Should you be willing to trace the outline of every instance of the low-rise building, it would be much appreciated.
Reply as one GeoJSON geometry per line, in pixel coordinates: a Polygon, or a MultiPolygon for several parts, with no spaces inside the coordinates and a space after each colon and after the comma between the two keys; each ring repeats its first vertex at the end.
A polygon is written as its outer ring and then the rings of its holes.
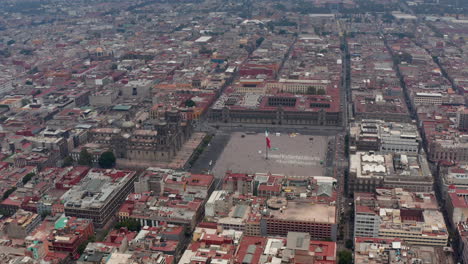
{"type": "Polygon", "coordinates": [[[241,231],[250,236],[286,236],[288,232],[308,232],[313,238],[322,239],[336,239],[336,194],[334,184],[336,180],[330,177],[318,177],[290,176],[258,173],[252,174],[243,174],[227,172],[224,181],[223,190],[214,192],[206,204],[206,220],[215,222],[225,229],[231,229],[241,231]]]}
{"type": "Polygon", "coordinates": [[[355,193],[355,205],[354,212],[355,210],[354,225],[354,237],[369,237],[371,238],[379,236],[379,230],[381,221],[378,212],[371,209],[375,207],[376,202],[372,193],[355,193]]]}
{"type": "Polygon", "coordinates": [[[241,231],[228,230],[220,231],[215,228],[197,227],[194,232],[192,242],[184,252],[178,263],[181,264],[204,263],[213,263],[230,264],[229,259],[232,259],[235,253],[243,234],[241,231]]]}
{"type": "Polygon", "coordinates": [[[463,261],[463,263],[468,263],[468,223],[465,221],[461,221],[463,222],[460,222],[456,225],[458,238],[458,244],[459,248],[454,250],[458,250],[461,254],[460,254],[463,261]]]}
{"type": "Polygon", "coordinates": [[[398,239],[366,238],[355,238],[354,263],[366,263],[370,264],[389,263],[423,263],[432,264],[445,263],[450,257],[445,257],[446,255],[441,247],[422,246],[418,246],[402,242],[402,240],[398,239]]]}
{"type": "Polygon", "coordinates": [[[282,92],[289,93],[309,94],[313,91],[315,93],[322,94],[326,94],[327,87],[331,85],[331,80],[317,80],[315,79],[305,80],[285,79],[281,79],[276,82],[270,82],[265,85],[269,89],[277,89],[282,92]]]}
{"type": "Polygon", "coordinates": [[[446,207],[449,215],[449,219],[453,225],[457,225],[457,223],[462,222],[466,222],[468,214],[468,189],[458,189],[453,186],[449,187],[446,203],[446,207]]]}
{"type": "Polygon", "coordinates": [[[280,93],[263,95],[250,93],[245,94],[233,92],[223,94],[213,105],[210,112],[210,120],[214,122],[227,123],[247,123],[285,125],[311,125],[338,126],[342,125],[342,116],[340,108],[340,100],[338,87],[327,90],[327,94],[317,95],[297,95],[289,93],[280,93]]]}
{"type": "Polygon", "coordinates": [[[106,264],[126,264],[143,263],[166,264],[174,264],[174,257],[169,255],[164,254],[159,252],[149,253],[125,253],[113,252],[106,260],[106,264]]]}
{"type": "Polygon", "coordinates": [[[438,209],[437,201],[433,193],[415,193],[404,191],[399,188],[394,189],[376,189],[377,194],[363,193],[355,193],[355,238],[360,236],[389,239],[398,238],[405,242],[410,244],[432,246],[446,246],[448,241],[448,231],[442,214],[438,209]]]}
{"type": "Polygon", "coordinates": [[[133,240],[129,241],[129,245],[128,250],[135,252],[145,252],[149,253],[156,252],[160,252],[179,258],[186,243],[185,230],[184,226],[179,226],[167,224],[162,224],[164,225],[150,227],[146,226],[137,234],[133,240]]]}
{"type": "Polygon", "coordinates": [[[293,264],[291,263],[304,264],[312,263],[319,264],[333,264],[337,263],[336,250],[336,242],[320,241],[312,240],[310,234],[297,232],[289,232],[287,238],[269,237],[244,236],[240,242],[239,247],[235,255],[235,259],[234,263],[276,263],[279,261],[286,264],[293,264]]]}
{"type": "Polygon", "coordinates": [[[427,160],[423,154],[415,155],[400,154],[394,153],[383,154],[370,152],[357,152],[356,154],[352,154],[350,158],[350,170],[349,174],[350,190],[354,192],[372,192],[377,188],[381,187],[390,188],[403,188],[410,191],[421,192],[430,192],[433,188],[433,178],[427,160]]]}
{"type": "Polygon", "coordinates": [[[79,248],[89,237],[94,236],[94,227],[92,221],[89,219],[85,219],[73,217],[63,217],[56,222],[54,231],[47,238],[49,245],[48,247],[50,251],[64,253],[68,254],[74,258],[78,257],[80,253],[79,248]]]}
{"type": "Polygon", "coordinates": [[[137,220],[143,226],[157,226],[164,222],[165,223],[184,226],[189,230],[193,230],[198,222],[203,218],[204,205],[204,198],[198,198],[188,195],[169,194],[160,196],[155,196],[148,192],[147,193],[135,194],[130,194],[118,211],[119,220],[132,219],[137,220]]]}
{"type": "Polygon", "coordinates": [[[41,222],[41,218],[38,214],[31,212],[26,211],[19,209],[16,213],[5,221],[6,227],[6,232],[9,238],[24,238],[34,230],[41,222]]]}
{"type": "Polygon", "coordinates": [[[422,105],[426,104],[431,105],[441,105],[442,103],[442,97],[443,97],[441,93],[430,93],[416,92],[414,98],[413,98],[415,106],[416,105],[422,105]]]}
{"type": "Polygon", "coordinates": [[[413,154],[418,154],[421,146],[421,138],[418,133],[417,126],[413,124],[390,122],[385,122],[382,120],[361,120],[363,121],[351,124],[350,131],[350,146],[351,152],[358,151],[379,151],[383,153],[390,153],[395,152],[413,154]]]}

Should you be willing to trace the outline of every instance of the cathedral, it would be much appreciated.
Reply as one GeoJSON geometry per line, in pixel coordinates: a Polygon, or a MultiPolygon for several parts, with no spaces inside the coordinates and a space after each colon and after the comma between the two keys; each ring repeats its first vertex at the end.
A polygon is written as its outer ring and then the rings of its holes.
{"type": "Polygon", "coordinates": [[[108,146],[114,153],[117,159],[122,159],[152,162],[156,161],[168,162],[173,158],[186,140],[190,137],[192,130],[192,126],[188,121],[182,120],[179,110],[163,110],[151,118],[143,122],[123,121],[112,127],[103,127],[90,130],[90,142],[97,143],[108,146]]]}

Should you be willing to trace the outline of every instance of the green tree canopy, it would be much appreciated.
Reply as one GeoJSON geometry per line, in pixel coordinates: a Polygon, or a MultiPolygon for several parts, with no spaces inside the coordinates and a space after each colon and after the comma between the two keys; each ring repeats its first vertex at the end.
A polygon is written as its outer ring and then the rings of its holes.
{"type": "Polygon", "coordinates": [[[31,180],[35,175],[35,173],[29,173],[23,177],[22,182],[24,184],[25,184],[31,180]]]}
{"type": "Polygon", "coordinates": [[[22,106],[25,106],[31,103],[28,99],[23,99],[21,100],[22,106]]]}
{"type": "Polygon", "coordinates": [[[317,89],[315,87],[311,86],[310,85],[307,89],[307,94],[311,94],[313,95],[317,94],[317,89]]]}
{"type": "Polygon", "coordinates": [[[72,166],[73,164],[73,159],[69,156],[67,156],[63,161],[63,167],[65,167],[72,166]]]}
{"type": "Polygon", "coordinates": [[[339,261],[338,264],[351,264],[353,261],[352,257],[352,253],[350,251],[342,250],[344,251],[340,251],[338,254],[339,261]]]}
{"type": "Polygon", "coordinates": [[[113,152],[111,151],[105,151],[107,152],[103,152],[99,158],[98,162],[100,167],[105,168],[111,168],[115,165],[116,159],[116,158],[113,152]]]}
{"type": "Polygon", "coordinates": [[[115,225],[115,229],[119,229],[123,227],[127,228],[130,231],[139,231],[141,230],[141,226],[140,222],[134,219],[127,219],[125,220],[120,222],[115,225]]]}
{"type": "Polygon", "coordinates": [[[15,187],[13,187],[11,188],[4,193],[2,199],[3,200],[7,199],[14,191],[16,191],[17,188],[15,187]]]}
{"type": "Polygon", "coordinates": [[[193,100],[189,99],[187,100],[186,100],[184,104],[185,104],[186,107],[195,107],[196,105],[196,104],[193,100]]]}
{"type": "Polygon", "coordinates": [[[351,239],[347,239],[349,240],[346,240],[345,244],[346,248],[351,249],[352,249],[353,245],[353,241],[351,239]]]}
{"type": "Polygon", "coordinates": [[[261,37],[257,39],[256,42],[256,46],[259,47],[263,42],[265,40],[264,37],[261,37]]]}
{"type": "Polygon", "coordinates": [[[79,155],[78,164],[80,165],[91,166],[92,164],[92,155],[88,152],[86,148],[83,148],[80,153],[79,155]]]}

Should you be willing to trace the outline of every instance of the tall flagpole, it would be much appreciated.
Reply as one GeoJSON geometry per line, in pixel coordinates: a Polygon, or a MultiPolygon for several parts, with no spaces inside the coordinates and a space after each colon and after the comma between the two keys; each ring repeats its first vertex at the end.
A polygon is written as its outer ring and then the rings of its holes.
{"type": "Polygon", "coordinates": [[[269,134],[267,129],[265,132],[265,140],[266,152],[265,150],[266,156],[266,160],[268,160],[268,156],[269,142],[269,134]]]}

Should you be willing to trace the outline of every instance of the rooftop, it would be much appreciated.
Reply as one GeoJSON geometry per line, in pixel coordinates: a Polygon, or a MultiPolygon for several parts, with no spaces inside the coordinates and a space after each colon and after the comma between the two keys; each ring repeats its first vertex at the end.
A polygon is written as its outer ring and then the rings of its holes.
{"type": "Polygon", "coordinates": [[[65,207],[89,209],[90,208],[100,208],[109,201],[111,197],[115,196],[126,183],[133,178],[136,172],[111,169],[107,170],[101,169],[91,169],[83,180],[79,184],[74,186],[63,195],[61,199],[65,201],[65,207]]]}
{"type": "Polygon", "coordinates": [[[335,215],[336,211],[336,207],[334,205],[314,203],[314,201],[307,200],[305,201],[288,201],[286,208],[278,210],[271,210],[270,215],[274,218],[283,220],[298,221],[302,221],[323,223],[332,224],[336,223],[335,215]]]}

